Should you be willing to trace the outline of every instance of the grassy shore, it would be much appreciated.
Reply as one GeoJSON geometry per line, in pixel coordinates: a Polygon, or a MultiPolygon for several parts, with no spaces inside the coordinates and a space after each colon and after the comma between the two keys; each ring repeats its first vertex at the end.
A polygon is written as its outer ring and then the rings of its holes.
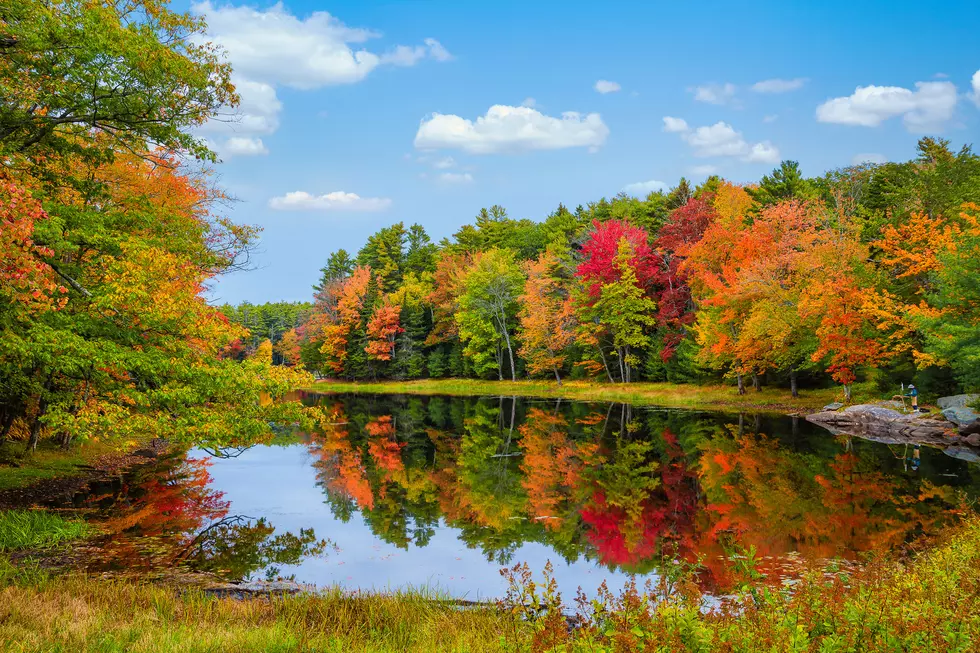
{"type": "Polygon", "coordinates": [[[25,443],[17,441],[9,441],[0,446],[0,491],[25,487],[39,481],[77,476],[91,471],[93,464],[101,457],[118,452],[104,443],[83,443],[66,450],[54,442],[42,439],[36,451],[30,452],[25,450],[25,443]]]}
{"type": "Polygon", "coordinates": [[[829,580],[818,572],[798,583],[792,592],[759,590],[744,594],[740,607],[730,612],[703,614],[697,595],[680,594],[654,604],[652,598],[632,591],[605,599],[586,613],[578,628],[569,632],[564,616],[556,609],[545,612],[489,608],[459,609],[433,600],[423,592],[353,595],[339,592],[242,600],[210,597],[196,590],[182,592],[164,586],[80,576],[49,577],[0,572],[0,650],[17,652],[38,651],[90,652],[319,651],[739,651],[975,651],[980,643],[980,613],[975,602],[980,590],[980,521],[973,519],[937,547],[906,564],[877,564],[852,577],[829,580]]]}
{"type": "MultiPolygon", "coordinates": [[[[473,396],[497,395],[568,399],[586,401],[623,402],[638,405],[707,409],[734,412],[747,411],[776,413],[813,412],[831,402],[841,399],[842,391],[835,388],[800,391],[798,398],[793,398],[789,390],[766,387],[761,392],[749,388],[745,395],[739,396],[733,386],[653,383],[613,384],[584,381],[566,381],[559,387],[556,382],[536,381],[490,381],[466,379],[430,379],[413,381],[356,382],[322,381],[304,389],[326,393],[374,393],[473,396]]],[[[872,398],[872,390],[865,386],[856,386],[854,400],[858,402],[872,398]]]]}

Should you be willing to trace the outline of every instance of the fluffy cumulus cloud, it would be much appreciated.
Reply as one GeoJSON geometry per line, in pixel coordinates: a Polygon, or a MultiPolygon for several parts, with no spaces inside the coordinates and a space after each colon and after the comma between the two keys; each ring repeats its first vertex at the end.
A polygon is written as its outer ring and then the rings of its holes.
{"type": "Polygon", "coordinates": [[[713,83],[694,87],[689,89],[694,95],[694,100],[711,104],[722,105],[730,103],[734,98],[736,91],[735,85],[731,83],[719,84],[713,83]]]}
{"type": "Polygon", "coordinates": [[[617,82],[606,80],[598,80],[594,86],[594,90],[601,94],[604,94],[621,91],[621,86],[617,82]]]}
{"type": "Polygon", "coordinates": [[[234,157],[262,155],[269,153],[261,138],[234,136],[213,144],[212,142],[211,146],[221,157],[226,159],[234,157]]]}
{"type": "Polygon", "coordinates": [[[777,78],[760,81],[752,85],[751,89],[757,93],[770,94],[776,94],[790,92],[802,88],[807,81],[806,78],[783,79],[777,78]]]}
{"type": "Polygon", "coordinates": [[[972,75],[972,92],[969,96],[979,109],[980,107],[980,69],[972,75]]]}
{"type": "Polygon", "coordinates": [[[957,90],[951,82],[935,82],[917,82],[914,90],[901,87],[871,86],[858,87],[850,96],[833,98],[818,106],[816,113],[819,122],[874,127],[891,118],[901,116],[907,129],[912,132],[940,130],[952,117],[957,101],[957,90]]]}
{"type": "MultiPolygon", "coordinates": [[[[193,4],[192,11],[207,18],[208,35],[200,41],[210,41],[223,49],[234,68],[234,81],[242,101],[237,110],[208,123],[203,130],[220,151],[230,149],[230,139],[272,134],[278,129],[281,105],[275,90],[281,85],[305,91],[326,86],[359,82],[380,66],[412,66],[424,59],[447,61],[453,57],[436,39],[425,39],[422,45],[408,46],[400,45],[381,53],[371,52],[362,45],[379,34],[370,30],[349,27],[327,12],[315,12],[302,19],[292,14],[280,3],[266,9],[258,9],[246,6],[217,5],[207,1],[193,4]]],[[[263,147],[252,154],[267,153],[263,147]]]]}
{"type": "Polygon", "coordinates": [[[667,186],[664,181],[654,180],[633,183],[626,185],[623,189],[623,191],[631,195],[644,197],[652,192],[664,190],[667,186]]]}
{"type": "Polygon", "coordinates": [[[293,191],[281,196],[271,198],[268,203],[269,207],[276,210],[291,211],[327,211],[366,212],[381,211],[387,209],[391,204],[391,200],[387,198],[365,198],[353,193],[337,191],[321,195],[315,195],[302,191],[293,191]]]}
{"type": "Polygon", "coordinates": [[[687,123],[684,119],[667,116],[663,118],[664,126],[664,131],[670,133],[682,133],[688,131],[689,127],[687,123]]]}
{"type": "Polygon", "coordinates": [[[567,112],[558,117],[548,116],[528,106],[493,105],[484,115],[471,120],[452,114],[432,114],[421,122],[414,141],[417,149],[456,149],[475,154],[509,153],[536,150],[548,150],[578,147],[597,149],[605,143],[609,130],[597,112],[585,115],[575,112],[567,112]]]}
{"type": "Polygon", "coordinates": [[[747,162],[760,163],[777,163],[780,159],[780,154],[777,148],[768,141],[753,143],[746,141],[742,134],[727,123],[720,121],[712,125],[692,128],[682,118],[663,117],[665,132],[678,133],[691,147],[696,157],[733,157],[747,162]]]}

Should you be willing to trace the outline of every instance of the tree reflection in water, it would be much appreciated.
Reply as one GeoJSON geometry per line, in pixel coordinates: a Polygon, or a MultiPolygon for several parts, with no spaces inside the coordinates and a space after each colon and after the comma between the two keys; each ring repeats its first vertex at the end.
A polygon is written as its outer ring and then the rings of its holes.
{"type": "Polygon", "coordinates": [[[328,540],[318,540],[312,529],[301,529],[298,535],[288,532],[277,534],[265,519],[255,519],[242,515],[229,515],[230,504],[222,494],[210,487],[209,460],[177,455],[135,470],[116,481],[97,485],[73,500],[73,507],[92,513],[103,534],[87,565],[90,570],[126,571],[140,574],[165,573],[182,568],[208,572],[228,581],[250,580],[259,571],[266,580],[293,579],[281,575],[281,565],[297,565],[305,557],[323,555],[329,546],[328,540]]]}
{"type": "Polygon", "coordinates": [[[817,561],[835,557],[855,560],[864,552],[892,550],[931,534],[960,514],[968,498],[980,495],[980,476],[976,468],[931,451],[917,473],[908,473],[884,445],[866,442],[844,443],[816,427],[787,418],[737,417],[678,411],[638,410],[623,405],[489,398],[343,396],[306,399],[319,405],[319,428],[310,445],[326,499],[336,517],[346,521],[359,510],[376,536],[398,547],[425,546],[440,521],[460,531],[460,538],[495,564],[510,564],[518,548],[526,542],[543,542],[568,562],[584,559],[631,573],[647,573],[677,558],[702,562],[705,587],[722,589],[732,584],[732,553],[755,548],[763,570],[776,580],[785,571],[787,560],[817,561]]]}

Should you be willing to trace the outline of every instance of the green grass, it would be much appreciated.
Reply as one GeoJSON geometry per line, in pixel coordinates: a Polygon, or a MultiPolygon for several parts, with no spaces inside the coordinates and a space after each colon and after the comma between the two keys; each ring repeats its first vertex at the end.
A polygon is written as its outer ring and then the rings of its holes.
{"type": "Polygon", "coordinates": [[[113,451],[108,445],[97,443],[83,443],[66,451],[54,442],[42,441],[35,452],[26,452],[23,442],[8,442],[0,447],[0,491],[25,487],[42,480],[80,475],[99,456],[113,451]]]}
{"type": "Polygon", "coordinates": [[[85,522],[66,519],[57,514],[40,510],[11,510],[0,512],[0,553],[7,553],[18,550],[44,548],[83,538],[90,534],[91,529],[85,522]]]}
{"type": "MultiPolygon", "coordinates": [[[[733,412],[748,410],[777,413],[814,411],[831,402],[842,399],[842,391],[836,388],[799,391],[799,398],[794,399],[789,390],[766,387],[760,392],[748,388],[747,395],[739,396],[733,386],[656,383],[613,384],[582,381],[566,381],[559,387],[555,382],[535,381],[490,381],[463,379],[431,379],[406,382],[389,381],[356,383],[333,381],[320,382],[304,389],[326,393],[376,393],[472,396],[495,395],[558,398],[587,401],[605,401],[657,406],[710,409],[733,412]]],[[[867,384],[854,387],[854,401],[858,403],[872,398],[871,385],[867,384]]]]}

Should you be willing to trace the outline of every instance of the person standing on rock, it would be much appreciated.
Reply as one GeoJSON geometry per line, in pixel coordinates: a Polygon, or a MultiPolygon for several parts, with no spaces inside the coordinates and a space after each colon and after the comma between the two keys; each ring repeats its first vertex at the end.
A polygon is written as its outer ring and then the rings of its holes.
{"type": "Polygon", "coordinates": [[[908,395],[911,399],[912,408],[912,412],[918,412],[918,392],[914,385],[910,384],[908,387],[909,391],[909,395],[908,395]]]}

